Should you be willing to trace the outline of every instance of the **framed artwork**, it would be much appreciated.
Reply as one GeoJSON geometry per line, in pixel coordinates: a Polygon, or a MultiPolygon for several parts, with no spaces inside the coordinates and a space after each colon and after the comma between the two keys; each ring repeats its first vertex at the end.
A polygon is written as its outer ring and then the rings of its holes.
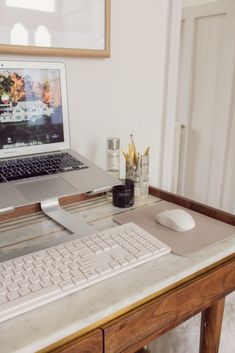
{"type": "Polygon", "coordinates": [[[38,55],[96,57],[110,57],[110,0],[0,0],[0,53],[38,55]]]}

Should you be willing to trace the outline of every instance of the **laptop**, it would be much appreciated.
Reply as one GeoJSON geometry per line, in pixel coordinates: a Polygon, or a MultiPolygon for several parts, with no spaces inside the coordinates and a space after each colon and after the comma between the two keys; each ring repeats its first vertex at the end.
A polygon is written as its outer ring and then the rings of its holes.
{"type": "Polygon", "coordinates": [[[70,148],[70,140],[65,67],[63,63],[0,61],[0,68],[0,204],[0,213],[15,207],[39,202],[54,198],[71,195],[92,192],[102,192],[110,189],[115,185],[120,184],[119,180],[109,174],[70,148]]]}

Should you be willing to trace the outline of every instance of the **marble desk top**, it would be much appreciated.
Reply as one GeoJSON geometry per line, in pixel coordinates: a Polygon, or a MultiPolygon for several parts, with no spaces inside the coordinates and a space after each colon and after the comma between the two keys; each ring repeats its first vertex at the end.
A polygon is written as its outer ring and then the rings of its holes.
{"type": "MultiPolygon", "coordinates": [[[[0,352],[9,353],[31,353],[42,349],[89,326],[93,326],[98,322],[153,294],[218,261],[235,252],[235,236],[200,253],[189,257],[182,257],[171,253],[141,266],[65,297],[0,324],[0,352]]],[[[41,212],[0,223],[0,255],[9,254],[17,249],[30,247],[47,241],[51,239],[57,239],[69,234],[63,228],[46,217],[41,212]]],[[[105,196],[67,206],[66,210],[74,214],[79,213],[86,222],[95,226],[98,231],[116,225],[112,220],[113,215],[124,211],[112,206],[111,202],[105,196]]],[[[135,203],[134,208],[152,204],[161,201],[151,195],[146,198],[135,203]]]]}

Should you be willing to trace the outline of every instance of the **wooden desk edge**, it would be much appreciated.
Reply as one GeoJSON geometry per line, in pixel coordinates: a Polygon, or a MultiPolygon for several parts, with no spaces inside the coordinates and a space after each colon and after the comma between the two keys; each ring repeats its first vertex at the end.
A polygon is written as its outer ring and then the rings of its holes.
{"type": "Polygon", "coordinates": [[[154,187],[150,187],[149,192],[152,195],[160,198],[160,199],[168,201],[197,212],[203,214],[207,216],[232,225],[235,226],[235,215],[229,213],[212,207],[198,202],[184,197],[176,194],[159,189],[154,187]]]}
{"type": "MultiPolygon", "coordinates": [[[[10,220],[10,219],[31,214],[41,211],[40,204],[41,203],[35,203],[29,205],[18,207],[13,211],[8,213],[1,214],[0,217],[0,222],[10,220]]],[[[59,200],[60,205],[62,206],[91,199],[99,197],[105,194],[101,193],[99,194],[92,195],[84,194],[75,195],[63,197],[62,196],[59,200]]]]}
{"type": "MultiPolygon", "coordinates": [[[[203,214],[226,223],[230,224],[235,226],[235,215],[229,213],[195,201],[173,193],[166,191],[160,189],[155,187],[150,186],[149,190],[149,194],[164,200],[177,204],[181,206],[203,214]]],[[[20,216],[24,216],[30,214],[40,211],[40,203],[36,203],[34,204],[18,207],[12,212],[0,215],[0,222],[12,219],[20,216]]],[[[105,194],[102,193],[94,195],[82,194],[70,196],[63,197],[59,199],[60,205],[65,205],[90,199],[99,197],[105,194]]]]}

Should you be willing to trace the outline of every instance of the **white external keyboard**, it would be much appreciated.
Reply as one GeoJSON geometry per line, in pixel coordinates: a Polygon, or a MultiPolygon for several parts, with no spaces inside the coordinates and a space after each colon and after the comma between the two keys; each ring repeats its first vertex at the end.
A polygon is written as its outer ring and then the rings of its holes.
{"type": "Polygon", "coordinates": [[[125,271],[170,252],[170,248],[148,233],[133,223],[128,223],[116,227],[55,246],[10,260],[0,263],[0,322],[1,322],[45,304],[53,301],[125,271]]]}

